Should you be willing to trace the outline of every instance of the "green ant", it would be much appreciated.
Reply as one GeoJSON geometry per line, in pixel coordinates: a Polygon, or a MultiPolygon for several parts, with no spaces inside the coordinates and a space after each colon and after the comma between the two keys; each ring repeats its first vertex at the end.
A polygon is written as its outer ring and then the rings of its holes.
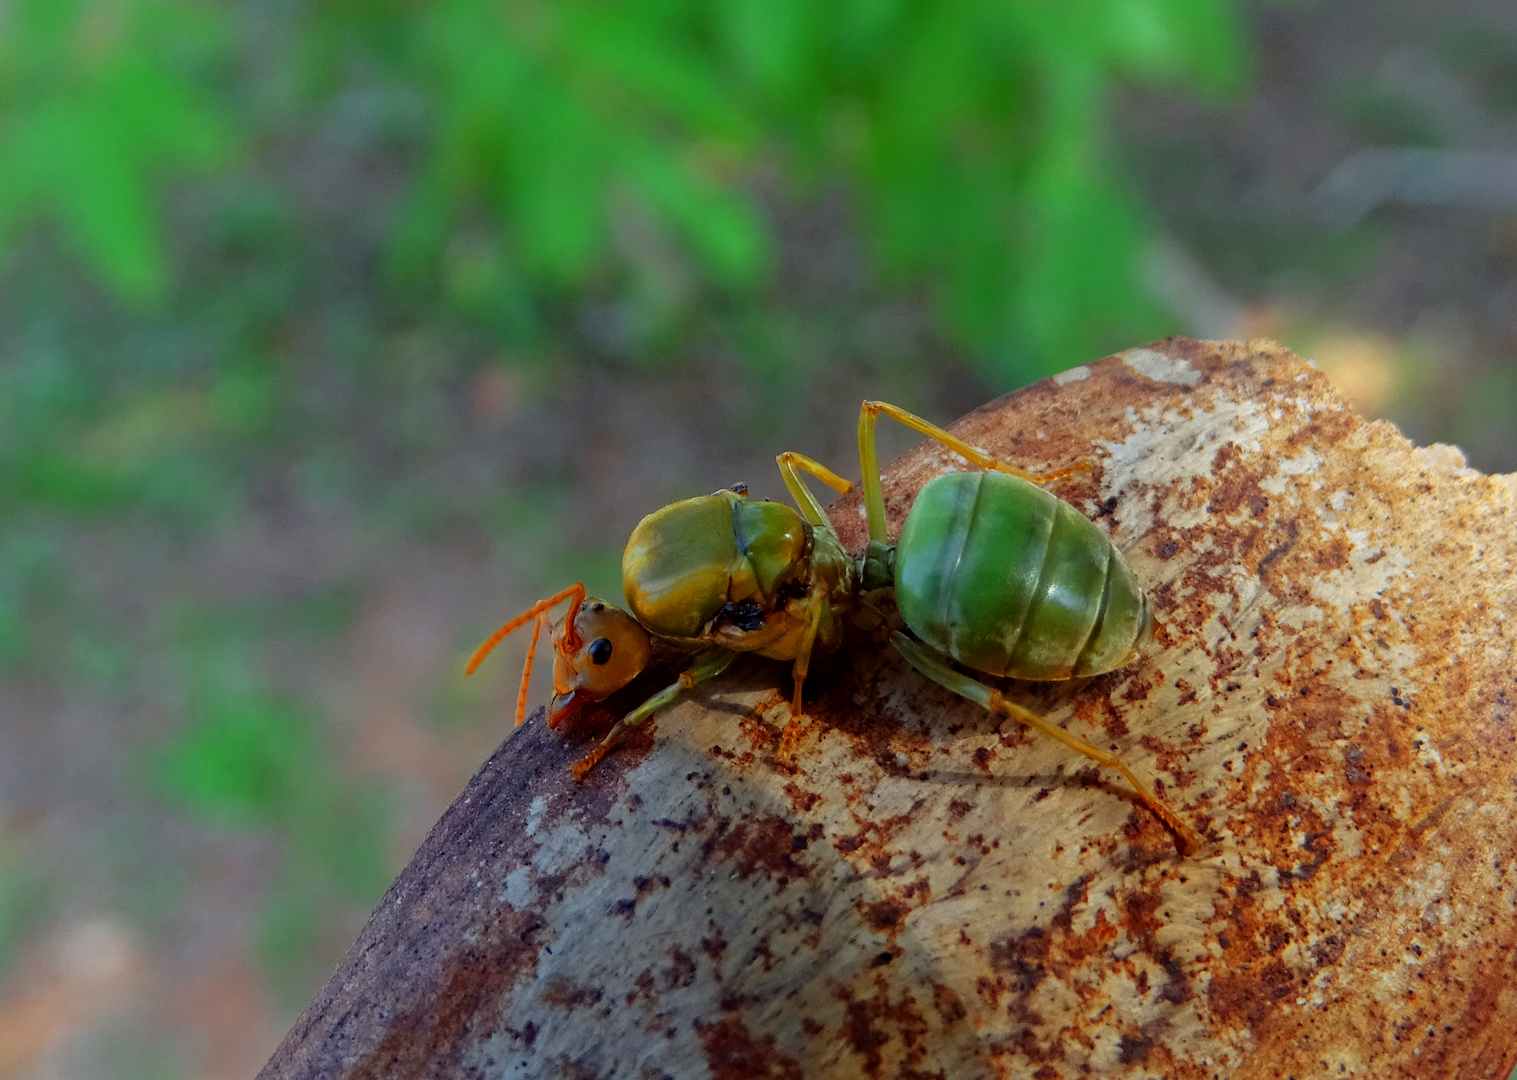
{"type": "Polygon", "coordinates": [[[588,597],[580,583],[540,602],[490,635],[467,664],[469,674],[504,637],[531,620],[534,624],[516,709],[516,724],[523,723],[535,650],[551,610],[567,599],[568,613],[552,630],[554,695],[546,714],[552,728],[586,701],[599,701],[630,682],[649,663],[652,636],[698,655],[679,679],[621,718],[596,748],[572,768],[583,779],[623,735],[690,688],[723,672],[740,652],[749,652],[792,663],[792,716],[803,715],[801,692],[813,654],[837,648],[866,590],[891,587],[908,633],[891,632],[890,645],[921,674],[992,712],[1015,719],[1124,777],[1150,809],[1177,832],[1187,852],[1200,848],[1201,838],[1145,786],[1117,756],[1078,738],[949,664],[951,659],[985,674],[1031,680],[1061,680],[1110,672],[1136,661],[1154,626],[1148,602],[1121,553],[1089,518],[1038,485],[1087,469],[1087,464],[1036,475],[996,460],[935,425],[886,402],[863,403],[858,433],[869,544],[861,560],[850,558],[803,473],[842,493],[853,485],[805,455],[786,451],[777,458],[782,477],[800,512],[780,503],[749,500],[742,486],[673,503],[644,518],[633,531],[623,554],[623,584],[628,610],[588,597]],[[937,441],[986,471],[939,475],[918,493],[894,545],[889,542],[875,440],[875,422],[882,413],[937,441]]]}

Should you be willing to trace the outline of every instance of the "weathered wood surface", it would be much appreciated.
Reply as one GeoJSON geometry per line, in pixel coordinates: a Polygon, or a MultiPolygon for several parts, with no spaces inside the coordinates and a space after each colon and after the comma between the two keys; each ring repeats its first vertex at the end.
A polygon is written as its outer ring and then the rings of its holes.
{"type": "MultiPolygon", "coordinates": [[[[1513,646],[1517,633],[1517,484],[1469,471],[1450,448],[1413,449],[1391,426],[1354,417],[1322,377],[1279,346],[1172,339],[1048,379],[965,417],[955,430],[1002,458],[1035,466],[1091,459],[1096,470],[1057,489],[1107,529],[1154,600],[1162,625],[1146,660],[1123,672],[1063,685],[1010,684],[1019,699],[1124,754],[1209,841],[1194,858],[1108,774],[941,691],[865,641],[820,666],[796,766],[775,759],[788,685],[779,665],[752,660],[664,716],[577,787],[567,767],[588,745],[531,723],[494,754],[383,899],[349,955],[270,1061],[263,1077],[851,1078],[856,1077],[1506,1077],[1517,1051],[1517,738],[1513,646]]],[[[895,526],[923,481],[960,463],[940,447],[920,445],[890,467],[887,491],[895,526]]],[[[863,542],[858,502],[848,498],[833,511],[847,541],[863,542]]]]}

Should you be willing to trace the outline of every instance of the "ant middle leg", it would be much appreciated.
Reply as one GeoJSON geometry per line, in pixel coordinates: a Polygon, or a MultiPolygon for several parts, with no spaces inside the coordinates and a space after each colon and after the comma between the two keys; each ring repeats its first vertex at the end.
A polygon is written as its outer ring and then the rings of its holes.
{"type": "Polygon", "coordinates": [[[814,589],[808,599],[806,620],[792,667],[793,691],[791,706],[791,715],[782,734],[779,756],[788,761],[793,755],[802,733],[800,718],[804,716],[802,693],[819,630],[826,600],[822,590],[814,589]]]}
{"type": "Polygon", "coordinates": [[[882,543],[888,541],[882,485],[875,435],[876,421],[881,414],[889,416],[905,426],[946,446],[981,468],[1000,472],[1040,485],[1080,472],[1091,472],[1091,465],[1083,461],[1062,469],[1035,473],[1006,463],[980,450],[942,428],[896,406],[881,401],[865,401],[861,406],[858,437],[865,505],[870,539],[882,543]]]}
{"type": "Polygon", "coordinates": [[[803,515],[810,524],[831,529],[831,525],[824,509],[804,482],[803,473],[809,474],[841,494],[845,494],[852,489],[853,484],[809,457],[795,452],[786,451],[778,455],[776,460],[786,487],[803,515]]]}

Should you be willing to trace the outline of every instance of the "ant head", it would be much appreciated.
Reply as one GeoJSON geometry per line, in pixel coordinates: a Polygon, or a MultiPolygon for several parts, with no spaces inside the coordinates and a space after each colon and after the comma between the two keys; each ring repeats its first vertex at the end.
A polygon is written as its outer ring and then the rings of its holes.
{"type": "Polygon", "coordinates": [[[554,696],[548,708],[548,725],[554,728],[584,704],[601,700],[623,687],[643,671],[651,655],[651,640],[646,630],[626,612],[614,605],[587,597],[553,632],[554,658],[554,696]]]}

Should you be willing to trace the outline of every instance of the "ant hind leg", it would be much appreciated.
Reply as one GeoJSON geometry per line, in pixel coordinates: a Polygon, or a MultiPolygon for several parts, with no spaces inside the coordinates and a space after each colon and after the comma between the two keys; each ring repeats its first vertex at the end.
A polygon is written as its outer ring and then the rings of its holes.
{"type": "Polygon", "coordinates": [[[1202,839],[1176,813],[1154,795],[1116,755],[1090,744],[1028,709],[1009,701],[998,691],[948,666],[936,653],[898,631],[891,635],[891,644],[904,659],[925,676],[994,713],[1010,717],[1053,739],[1102,766],[1113,768],[1125,778],[1146,806],[1178,835],[1184,853],[1189,854],[1201,849],[1202,839]]]}

